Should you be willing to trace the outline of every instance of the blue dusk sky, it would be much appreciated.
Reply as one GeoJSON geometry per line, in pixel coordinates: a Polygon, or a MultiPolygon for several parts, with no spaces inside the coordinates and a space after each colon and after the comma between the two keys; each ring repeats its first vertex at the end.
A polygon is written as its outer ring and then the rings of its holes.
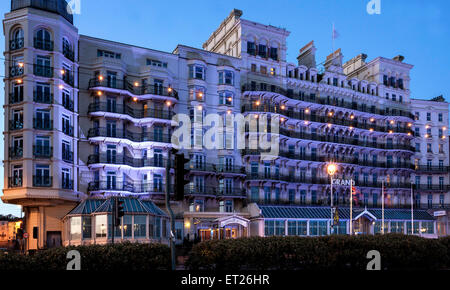
{"type": "MultiPolygon", "coordinates": [[[[450,63],[450,0],[381,0],[381,14],[368,15],[366,7],[370,0],[239,0],[216,1],[212,0],[191,1],[121,0],[79,0],[81,4],[81,15],[75,15],[75,24],[82,34],[155,49],[170,52],[179,44],[200,48],[210,35],[228,15],[234,7],[243,11],[242,18],[287,29],[291,33],[287,41],[288,49],[287,60],[295,63],[300,48],[313,39],[317,49],[317,63],[321,63],[332,50],[331,34],[333,21],[340,36],[335,43],[335,48],[341,48],[346,61],[360,53],[368,54],[368,61],[379,56],[390,58],[400,54],[405,57],[404,62],[415,65],[411,72],[411,94],[413,98],[428,99],[442,94],[449,101],[450,83],[447,70],[450,63]]],[[[0,214],[11,214],[20,215],[20,208],[0,203],[0,214]]],[[[0,5],[0,12],[3,16],[10,8],[10,0],[1,0],[0,5]]],[[[3,114],[1,114],[0,131],[4,128],[3,114]]],[[[0,43],[4,43],[3,32],[0,37],[0,43]]],[[[0,69],[4,73],[4,64],[2,60],[0,69]]],[[[4,95],[0,99],[0,106],[3,106],[4,95]]],[[[0,143],[3,158],[3,139],[0,143]]],[[[0,187],[3,188],[3,178],[0,178],[0,187]]],[[[0,176],[3,176],[3,167],[0,167],[0,176]]],[[[3,57],[4,44],[1,53],[3,57]]]]}

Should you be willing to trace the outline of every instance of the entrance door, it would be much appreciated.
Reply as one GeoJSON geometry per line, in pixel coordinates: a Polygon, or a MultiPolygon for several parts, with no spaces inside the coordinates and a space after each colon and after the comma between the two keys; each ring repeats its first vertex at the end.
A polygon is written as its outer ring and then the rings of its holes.
{"type": "Polygon", "coordinates": [[[46,238],[47,244],[47,248],[52,248],[59,247],[62,245],[61,240],[61,231],[48,231],[47,234],[47,240],[46,238]]]}

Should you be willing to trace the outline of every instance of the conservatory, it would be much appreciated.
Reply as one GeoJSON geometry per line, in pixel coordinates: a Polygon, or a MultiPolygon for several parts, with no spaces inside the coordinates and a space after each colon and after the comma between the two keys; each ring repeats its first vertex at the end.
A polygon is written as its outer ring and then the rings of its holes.
{"type": "Polygon", "coordinates": [[[120,242],[127,241],[145,243],[163,243],[168,244],[169,232],[169,223],[168,216],[150,200],[143,200],[132,197],[118,197],[123,201],[124,215],[120,220],[120,225],[113,230],[112,221],[113,198],[102,199],[94,198],[87,199],[82,202],[65,216],[63,220],[64,224],[63,241],[63,246],[76,245],[105,244],[112,242],[112,235],[114,232],[114,242],[120,242]]]}

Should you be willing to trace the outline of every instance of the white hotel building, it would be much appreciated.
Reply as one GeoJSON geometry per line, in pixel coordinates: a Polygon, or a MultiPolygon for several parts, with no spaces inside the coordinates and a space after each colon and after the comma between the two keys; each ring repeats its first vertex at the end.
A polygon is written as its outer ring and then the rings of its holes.
{"type": "MultiPolygon", "coordinates": [[[[25,213],[25,231],[29,233],[28,248],[32,249],[71,244],[106,243],[111,237],[109,196],[121,196],[126,201],[123,225],[116,233],[117,238],[141,241],[166,241],[168,223],[164,203],[167,156],[172,147],[171,136],[177,125],[171,118],[178,113],[187,114],[195,124],[203,124],[208,114],[216,113],[224,117],[240,113],[251,116],[280,116],[279,156],[271,161],[263,161],[258,150],[236,150],[236,138],[230,131],[223,134],[224,149],[207,150],[202,147],[205,130],[194,124],[189,139],[194,148],[182,150],[190,160],[190,183],[185,189],[185,201],[172,203],[176,216],[176,240],[239,237],[253,235],[322,235],[330,233],[330,180],[326,168],[331,161],[339,166],[335,178],[354,179],[360,195],[352,217],[354,233],[374,234],[381,231],[381,183],[385,182],[385,227],[388,232],[410,232],[411,181],[413,182],[414,228],[416,234],[428,236],[448,235],[449,177],[448,104],[442,100],[426,101],[411,99],[409,71],[413,68],[400,56],[390,59],[380,57],[368,62],[364,53],[344,63],[340,49],[327,58],[322,68],[316,64],[314,41],[302,48],[295,64],[286,61],[286,30],[241,19],[242,12],[234,9],[200,49],[178,45],[173,52],[166,52],[80,35],[73,23],[73,16],[67,13],[64,1],[11,0],[11,12],[7,13],[3,22],[5,39],[5,175],[4,202],[21,205],[25,213]]],[[[349,233],[349,187],[335,185],[333,189],[334,204],[339,206],[340,219],[334,233],[349,233]]]]}

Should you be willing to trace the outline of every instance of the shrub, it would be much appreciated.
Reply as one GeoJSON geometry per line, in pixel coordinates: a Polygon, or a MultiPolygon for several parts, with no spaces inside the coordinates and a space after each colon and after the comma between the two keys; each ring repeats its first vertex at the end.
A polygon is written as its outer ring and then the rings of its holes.
{"type": "Polygon", "coordinates": [[[0,271],[15,271],[19,270],[36,271],[60,271],[65,270],[69,261],[66,257],[69,250],[79,250],[81,257],[81,270],[96,271],[120,271],[118,270],[137,271],[160,270],[170,269],[170,249],[165,245],[155,244],[121,243],[112,245],[96,245],[72,247],[64,247],[38,251],[33,255],[7,254],[0,254],[0,271]]]}
{"type": "Polygon", "coordinates": [[[207,241],[195,245],[190,253],[186,266],[190,269],[196,270],[200,269],[217,270],[271,270],[278,269],[287,270],[310,269],[324,270],[329,269],[342,269],[365,270],[369,260],[365,257],[370,250],[378,250],[381,255],[381,265],[383,269],[441,269],[449,267],[449,254],[450,238],[438,239],[426,239],[418,237],[395,234],[384,235],[338,236],[312,237],[257,237],[237,239],[207,241]]]}

